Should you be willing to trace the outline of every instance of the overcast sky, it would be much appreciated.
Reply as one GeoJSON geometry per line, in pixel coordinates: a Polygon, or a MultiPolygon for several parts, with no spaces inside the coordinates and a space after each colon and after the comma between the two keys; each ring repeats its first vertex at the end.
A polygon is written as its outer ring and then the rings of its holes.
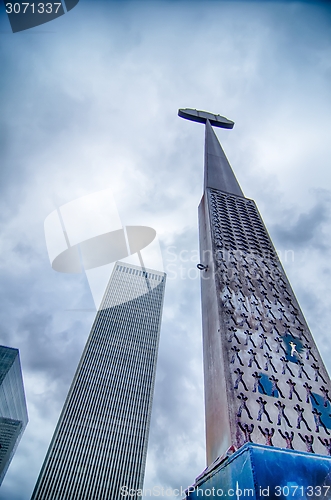
{"type": "Polygon", "coordinates": [[[13,34],[1,4],[0,21],[1,112],[0,117],[0,169],[1,271],[0,344],[19,348],[29,414],[28,426],[0,490],[0,500],[29,500],[94,316],[92,295],[85,276],[56,273],[50,266],[44,236],[44,219],[60,205],[109,187],[112,191],[123,224],[155,227],[162,247],[165,269],[168,273],[145,485],[177,488],[191,484],[205,466],[203,386],[199,279],[196,271],[198,242],[197,209],[202,193],[204,126],[177,118],[178,107],[198,108],[221,114],[236,122],[233,130],[218,130],[218,135],[246,196],[256,200],[327,366],[331,370],[331,264],[331,9],[327,2],[305,2],[145,1],[113,1],[81,0],[73,10],[58,19],[34,29],[13,34]]]}

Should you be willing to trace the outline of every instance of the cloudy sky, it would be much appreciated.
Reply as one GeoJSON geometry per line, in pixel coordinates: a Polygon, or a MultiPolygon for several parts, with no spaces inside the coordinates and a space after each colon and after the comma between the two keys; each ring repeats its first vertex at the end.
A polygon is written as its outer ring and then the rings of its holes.
{"type": "Polygon", "coordinates": [[[85,275],[57,274],[50,266],[44,236],[44,220],[57,206],[106,188],[112,190],[123,225],[149,225],[157,230],[168,275],[146,475],[145,486],[186,487],[205,468],[203,390],[199,282],[196,270],[198,241],[197,226],[197,206],[201,198],[204,126],[177,118],[178,107],[192,107],[222,114],[236,122],[234,129],[217,132],[246,196],[256,200],[329,370],[331,366],[331,264],[331,7],[325,2],[154,1],[113,1],[81,0],[74,9],[62,17],[37,28],[13,34],[2,5],[0,16],[1,113],[0,118],[0,169],[1,271],[0,344],[19,348],[29,414],[28,426],[0,490],[0,500],[29,500],[94,316],[92,295],[85,275]]]}

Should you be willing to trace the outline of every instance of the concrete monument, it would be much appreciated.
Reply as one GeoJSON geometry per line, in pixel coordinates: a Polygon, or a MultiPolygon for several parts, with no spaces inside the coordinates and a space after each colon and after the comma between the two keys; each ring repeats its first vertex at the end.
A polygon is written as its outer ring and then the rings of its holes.
{"type": "MultiPolygon", "coordinates": [[[[331,455],[331,388],[330,379],[313,338],[254,201],[245,197],[212,127],[232,128],[234,123],[221,116],[195,110],[181,109],[178,116],[205,124],[205,158],[204,191],[199,210],[200,256],[203,338],[207,467],[202,479],[223,462],[230,453],[241,448],[253,450],[255,454],[266,448],[269,462],[254,463],[256,470],[276,460],[276,451],[286,450],[296,457],[308,454],[331,455]],[[275,452],[272,456],[268,453],[272,447],[275,452]]],[[[327,467],[331,470],[330,459],[326,459],[327,467]]]]}

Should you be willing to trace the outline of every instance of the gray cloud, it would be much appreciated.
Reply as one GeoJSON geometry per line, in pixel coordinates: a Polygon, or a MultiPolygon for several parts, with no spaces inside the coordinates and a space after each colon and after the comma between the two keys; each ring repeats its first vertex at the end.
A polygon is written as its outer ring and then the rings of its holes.
{"type": "Polygon", "coordinates": [[[323,231],[328,231],[330,225],[331,211],[330,203],[331,199],[330,195],[330,191],[322,190],[318,190],[314,197],[318,198],[313,206],[305,213],[301,213],[296,216],[293,214],[293,210],[283,214],[283,219],[282,223],[272,225],[272,230],[274,237],[274,241],[286,248],[299,248],[303,245],[319,249],[325,252],[329,252],[329,241],[328,234],[323,231]]]}

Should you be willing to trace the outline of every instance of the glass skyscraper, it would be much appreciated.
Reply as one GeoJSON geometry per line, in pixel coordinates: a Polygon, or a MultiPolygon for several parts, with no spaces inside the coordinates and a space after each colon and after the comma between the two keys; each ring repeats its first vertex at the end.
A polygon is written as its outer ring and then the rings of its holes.
{"type": "Polygon", "coordinates": [[[119,262],[115,266],[93,325],[42,468],[32,496],[32,500],[118,500],[126,489],[138,490],[143,487],[144,476],[153,394],[166,274],[119,262]]]}
{"type": "Polygon", "coordinates": [[[3,346],[0,346],[0,485],[2,482],[7,470],[24,430],[28,422],[28,418],[24,391],[19,354],[19,350],[3,346]]]}

